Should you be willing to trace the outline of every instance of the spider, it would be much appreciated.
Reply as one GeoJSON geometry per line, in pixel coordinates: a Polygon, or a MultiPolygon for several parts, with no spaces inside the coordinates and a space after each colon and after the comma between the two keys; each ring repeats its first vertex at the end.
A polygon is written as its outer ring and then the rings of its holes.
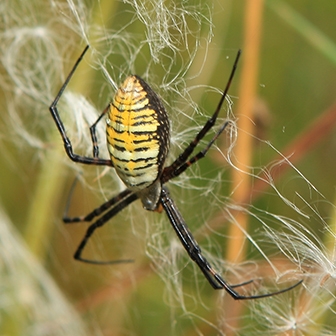
{"type": "Polygon", "coordinates": [[[165,161],[168,154],[170,141],[170,129],[168,116],[162,103],[158,96],[143,79],[136,75],[129,76],[120,87],[114,97],[90,129],[93,151],[93,157],[82,156],[74,153],[71,143],[59,114],[57,105],[73,75],[88,49],[88,44],[79,57],[49,108],[63,141],[66,153],[72,161],[84,164],[113,167],[127,188],[118,195],[112,198],[85,216],[73,217],[63,216],[64,223],[89,222],[98,217],[94,223],[89,226],[74,255],[75,259],[83,262],[95,264],[110,264],[126,261],[100,261],[90,260],[82,257],[82,252],[92,234],[100,227],[137,199],[141,200],[143,206],[146,210],[160,212],[164,210],[180,241],[190,257],[197,265],[207,280],[214,289],[224,289],[236,300],[256,299],[267,297],[288,291],[299,285],[302,281],[280,291],[264,294],[247,296],[239,294],[235,288],[251,283],[253,280],[230,286],[211,265],[203,255],[200,248],[189,229],[175,203],[171,197],[165,183],[180,175],[193,164],[204,157],[215,141],[228,125],[228,120],[222,125],[205,148],[197,153],[193,154],[196,147],[214,125],[227,94],[236,70],[241,51],[238,52],[229,79],[215,111],[195,137],[180,155],[169,166],[165,166],[165,161]],[[110,159],[99,158],[99,149],[96,132],[96,125],[106,115],[106,125],[107,143],[110,159]]]}

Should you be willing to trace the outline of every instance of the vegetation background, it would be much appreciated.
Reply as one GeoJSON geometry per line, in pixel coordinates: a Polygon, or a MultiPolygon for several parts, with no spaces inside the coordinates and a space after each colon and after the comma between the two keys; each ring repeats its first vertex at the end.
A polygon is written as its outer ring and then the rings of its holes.
{"type": "Polygon", "coordinates": [[[1,66],[0,71],[1,140],[0,191],[1,212],[0,251],[1,260],[0,335],[253,335],[263,333],[269,335],[332,335],[336,334],[335,303],[335,219],[336,110],[335,99],[336,29],[335,25],[336,3],[328,0],[264,0],[246,1],[240,0],[196,1],[29,1],[3,1],[0,7],[1,66]],[[70,214],[85,214],[123,188],[112,172],[92,167],[80,167],[67,159],[48,108],[69,70],[87,43],[92,46],[74,77],[60,109],[76,151],[89,155],[91,151],[87,127],[104,108],[122,79],[132,71],[144,77],[165,101],[172,122],[173,134],[171,160],[180,152],[214,110],[225,85],[238,49],[243,49],[243,56],[230,91],[232,106],[228,104],[223,110],[220,123],[227,117],[236,122],[205,159],[171,184],[173,197],[207,257],[231,284],[255,279],[254,283],[237,289],[247,295],[279,290],[303,279],[303,285],[285,294],[257,301],[235,302],[226,293],[212,289],[181,248],[165,216],[145,212],[138,203],[125,210],[97,233],[85,253],[99,260],[133,258],[135,263],[110,266],[87,265],[73,260],[72,255],[86,231],[87,224],[63,225],[62,218],[71,186],[76,177],[80,179],[71,201],[70,214]]]}

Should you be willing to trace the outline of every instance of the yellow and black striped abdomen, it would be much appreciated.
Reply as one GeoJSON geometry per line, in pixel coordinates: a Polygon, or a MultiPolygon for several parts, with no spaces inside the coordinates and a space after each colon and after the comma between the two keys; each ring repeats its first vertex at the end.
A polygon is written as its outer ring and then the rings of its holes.
{"type": "Polygon", "coordinates": [[[162,172],[164,163],[169,149],[169,121],[165,110],[159,98],[146,82],[136,75],[128,76],[120,87],[109,107],[107,121],[107,140],[108,148],[112,161],[117,173],[128,188],[136,191],[144,189],[154,183],[158,178],[162,172]]]}

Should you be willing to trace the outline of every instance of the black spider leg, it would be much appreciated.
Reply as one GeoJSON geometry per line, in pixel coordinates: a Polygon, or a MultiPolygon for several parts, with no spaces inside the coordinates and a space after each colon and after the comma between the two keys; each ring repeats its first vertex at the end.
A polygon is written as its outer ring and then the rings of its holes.
{"type": "Polygon", "coordinates": [[[248,296],[241,295],[232,288],[237,287],[250,283],[251,281],[246,282],[242,284],[231,286],[219,275],[202,254],[199,246],[192,235],[180,212],[171,198],[168,190],[164,185],[161,192],[161,203],[166,212],[169,219],[175,231],[183,246],[188,253],[190,257],[198,266],[210,284],[215,289],[224,289],[236,300],[243,300],[264,298],[283,293],[292,289],[299,285],[303,281],[300,281],[292,286],[276,292],[264,294],[248,296]]]}
{"type": "Polygon", "coordinates": [[[133,202],[138,199],[138,195],[127,189],[118,195],[112,198],[85,216],[73,217],[64,216],[63,221],[67,223],[89,222],[94,218],[99,216],[107,210],[109,210],[99,218],[92,224],[88,228],[86,233],[79,245],[74,255],[75,259],[83,262],[100,265],[121,263],[132,262],[133,260],[128,259],[124,260],[104,261],[97,261],[84,258],[81,257],[83,250],[87,243],[89,239],[92,235],[96,229],[102,226],[113,217],[126,207],[133,202]]]}
{"type": "Polygon", "coordinates": [[[63,218],[63,222],[67,224],[77,223],[82,222],[90,222],[96,217],[100,216],[102,213],[111,208],[132,193],[132,191],[128,189],[126,189],[104,203],[86,215],[73,217],[69,217],[68,214],[72,196],[78,179],[76,178],[73,183],[71,187],[63,218]]]}
{"type": "Polygon", "coordinates": [[[192,157],[186,162],[174,170],[173,174],[169,174],[170,172],[171,171],[165,172],[164,170],[163,174],[163,177],[165,181],[165,182],[171,179],[171,178],[179,176],[182,173],[189,167],[197,161],[205,157],[207,153],[217,139],[225,129],[228,126],[229,122],[225,122],[220,128],[213,138],[212,138],[204,149],[192,157]],[[168,173],[167,176],[164,174],[168,173]]]}
{"type": "Polygon", "coordinates": [[[80,63],[89,47],[88,44],[82,53],[79,57],[76,62],[62,86],[51,105],[50,105],[49,109],[58,129],[58,130],[62,137],[66,153],[72,161],[81,163],[86,164],[101,165],[106,166],[113,166],[112,162],[111,160],[103,159],[98,158],[98,149],[97,140],[95,132],[95,127],[97,123],[102,117],[105,113],[107,109],[105,109],[103,113],[94,124],[90,129],[93,146],[93,151],[94,157],[92,158],[83,156],[73,153],[72,145],[70,140],[66,133],[64,125],[59,115],[57,105],[71,79],[79,64],[80,63]]]}
{"type": "MultiPolygon", "coordinates": [[[[194,150],[198,144],[215,124],[219,113],[224,102],[233,79],[241,53],[241,50],[239,50],[235,59],[230,76],[221,98],[214,113],[210,119],[206,123],[201,130],[194,139],[187,147],[179,156],[170,166],[165,168],[164,175],[163,183],[171,179],[172,178],[177,176],[187,168],[186,166],[182,171],[179,171],[179,167],[185,163],[194,150]]],[[[216,137],[217,138],[220,134],[227,126],[227,122],[222,126],[220,131],[216,137]]],[[[188,166],[192,163],[188,163],[187,166],[188,166]]]]}
{"type": "MultiPolygon", "coordinates": [[[[94,158],[98,158],[99,156],[99,149],[97,137],[96,132],[96,127],[98,123],[103,117],[106,114],[110,107],[110,105],[108,105],[101,114],[96,121],[90,128],[91,140],[92,140],[93,148],[93,156],[94,158]]],[[[113,167],[112,161],[110,165],[112,165],[113,167]]]]}

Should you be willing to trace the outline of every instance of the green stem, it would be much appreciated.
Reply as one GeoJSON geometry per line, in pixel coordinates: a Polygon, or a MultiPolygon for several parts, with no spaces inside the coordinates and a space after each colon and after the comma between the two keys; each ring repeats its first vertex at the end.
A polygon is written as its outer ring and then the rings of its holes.
{"type": "MultiPolygon", "coordinates": [[[[66,174],[63,174],[64,169],[64,165],[60,157],[63,151],[60,147],[47,151],[47,152],[42,164],[31,205],[29,211],[26,227],[25,238],[27,243],[31,250],[40,260],[44,260],[50,238],[50,233],[54,228],[53,224],[54,210],[57,206],[63,193],[66,174]]],[[[59,136],[57,132],[53,138],[55,143],[59,142],[59,136]]]]}
{"type": "Polygon", "coordinates": [[[284,20],[290,25],[298,32],[312,45],[325,55],[329,59],[334,63],[336,63],[336,46],[334,42],[330,39],[314,25],[297,12],[290,6],[281,0],[270,0],[265,2],[276,14],[284,20]]]}

